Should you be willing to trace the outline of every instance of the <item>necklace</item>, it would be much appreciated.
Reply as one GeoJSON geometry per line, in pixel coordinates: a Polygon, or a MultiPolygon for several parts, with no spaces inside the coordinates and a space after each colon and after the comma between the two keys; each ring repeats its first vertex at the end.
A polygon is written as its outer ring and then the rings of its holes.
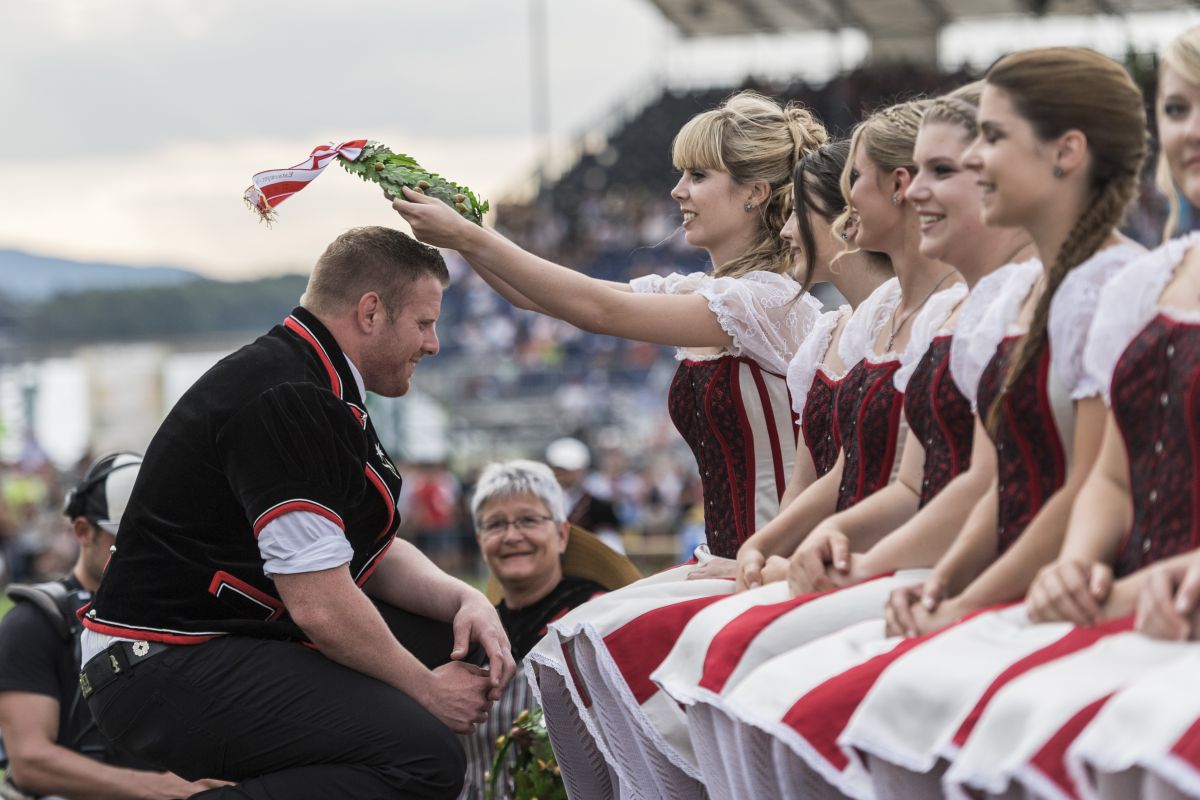
{"type": "Polygon", "coordinates": [[[939,280],[920,302],[920,303],[908,312],[898,322],[896,316],[896,311],[899,307],[898,303],[892,315],[892,321],[890,335],[885,348],[885,353],[891,353],[895,339],[899,332],[912,316],[917,313],[940,287],[956,270],[951,269],[939,279],[939,280]]]}
{"type": "Polygon", "coordinates": [[[999,263],[1000,266],[1004,266],[1013,262],[1017,255],[1023,250],[1033,245],[1032,241],[1026,242],[1020,245],[1001,261],[999,263]]]}

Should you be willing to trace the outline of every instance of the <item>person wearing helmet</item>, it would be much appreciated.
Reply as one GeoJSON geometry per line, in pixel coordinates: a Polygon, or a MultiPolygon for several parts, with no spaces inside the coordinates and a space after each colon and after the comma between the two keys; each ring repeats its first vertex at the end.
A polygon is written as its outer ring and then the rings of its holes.
{"type": "Polygon", "coordinates": [[[207,781],[191,782],[169,773],[137,768],[143,765],[119,753],[103,738],[82,698],[78,681],[79,625],[75,612],[89,600],[97,588],[142,459],[134,453],[115,453],[99,458],[67,496],[63,510],[80,550],[72,572],[60,580],[31,586],[12,585],[7,592],[17,604],[0,622],[0,731],[9,759],[5,784],[0,789],[0,797],[122,798],[183,798],[216,784],[207,781]]]}

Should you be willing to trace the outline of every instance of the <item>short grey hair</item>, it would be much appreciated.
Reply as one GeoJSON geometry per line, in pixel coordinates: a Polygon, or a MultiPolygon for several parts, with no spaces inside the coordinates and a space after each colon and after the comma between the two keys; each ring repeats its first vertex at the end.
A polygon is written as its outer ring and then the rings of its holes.
{"type": "Polygon", "coordinates": [[[556,523],[562,523],[566,518],[564,494],[551,469],[545,464],[529,460],[520,459],[503,462],[498,462],[487,465],[479,477],[471,504],[471,510],[474,521],[478,525],[481,508],[488,502],[497,499],[504,499],[523,494],[532,495],[543,502],[556,523]]]}

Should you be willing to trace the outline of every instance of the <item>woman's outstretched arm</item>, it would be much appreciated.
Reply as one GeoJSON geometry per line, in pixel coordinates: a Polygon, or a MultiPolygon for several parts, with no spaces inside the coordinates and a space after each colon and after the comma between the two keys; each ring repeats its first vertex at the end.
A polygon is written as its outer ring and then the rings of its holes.
{"type": "Polygon", "coordinates": [[[611,285],[529,253],[503,237],[467,221],[441,201],[405,189],[405,199],[397,198],[392,204],[411,225],[416,236],[428,244],[456,249],[486,281],[491,276],[509,287],[512,292],[496,289],[518,305],[526,300],[542,311],[587,331],[654,343],[686,347],[727,347],[733,342],[702,295],[643,294],[615,289],[611,285]]]}

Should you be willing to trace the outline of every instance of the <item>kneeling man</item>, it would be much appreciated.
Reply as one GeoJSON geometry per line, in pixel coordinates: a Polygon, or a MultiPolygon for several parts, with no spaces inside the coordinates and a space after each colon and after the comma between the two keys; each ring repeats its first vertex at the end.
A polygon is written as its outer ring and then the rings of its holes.
{"type": "Polygon", "coordinates": [[[84,621],[81,685],[101,730],[115,744],[186,778],[222,778],[240,783],[202,793],[204,798],[454,798],[461,787],[465,761],[455,734],[472,731],[514,672],[509,644],[495,610],[481,593],[440,571],[411,545],[395,538],[400,477],[381,444],[365,408],[366,391],[394,397],[405,394],[418,361],[439,351],[435,328],[448,275],[441,254],[390,228],[351,229],[333,242],[317,262],[299,307],[274,329],[215,365],[178,401],[151,442],[123,519],[120,540],[84,621]],[[462,661],[474,641],[491,660],[487,671],[462,661]]]}

